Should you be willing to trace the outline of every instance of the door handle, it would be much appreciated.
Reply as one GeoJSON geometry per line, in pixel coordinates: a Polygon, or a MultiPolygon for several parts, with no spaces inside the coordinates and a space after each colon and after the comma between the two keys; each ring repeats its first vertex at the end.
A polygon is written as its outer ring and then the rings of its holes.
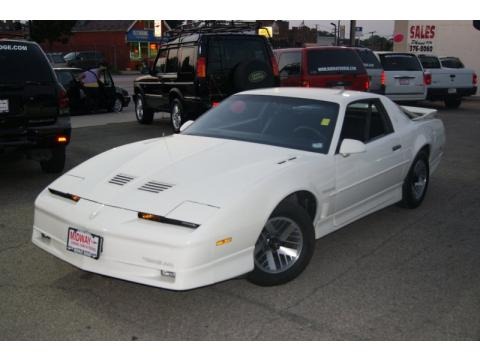
{"type": "Polygon", "coordinates": [[[399,143],[399,145],[396,145],[392,147],[392,151],[394,151],[398,150],[402,147],[399,143]]]}

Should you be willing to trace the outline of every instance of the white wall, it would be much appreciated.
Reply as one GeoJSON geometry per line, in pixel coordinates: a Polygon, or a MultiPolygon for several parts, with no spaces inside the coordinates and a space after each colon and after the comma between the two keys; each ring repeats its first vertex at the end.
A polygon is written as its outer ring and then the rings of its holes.
{"type": "MultiPolygon", "coordinates": [[[[414,40],[410,35],[410,30],[412,26],[423,26],[424,34],[427,26],[435,26],[434,37],[427,39],[417,39],[427,45],[431,44],[433,48],[433,53],[440,56],[454,56],[459,57],[466,66],[472,69],[480,76],[480,31],[474,28],[471,20],[440,21],[408,21],[407,27],[404,21],[396,21],[395,26],[395,31],[404,34],[404,41],[394,44],[394,51],[410,51],[410,46],[414,40]]],[[[420,53],[426,51],[411,51],[420,53]]],[[[431,36],[431,31],[426,34],[431,36]]]]}

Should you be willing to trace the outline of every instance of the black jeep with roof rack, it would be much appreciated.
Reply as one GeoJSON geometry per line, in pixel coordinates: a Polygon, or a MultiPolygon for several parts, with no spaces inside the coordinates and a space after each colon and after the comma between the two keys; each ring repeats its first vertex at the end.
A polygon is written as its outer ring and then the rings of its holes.
{"type": "Polygon", "coordinates": [[[279,86],[278,67],[269,42],[265,37],[258,35],[259,25],[254,22],[245,22],[203,21],[182,26],[167,33],[168,41],[161,45],[149,74],[136,79],[134,83],[134,92],[135,112],[138,121],[143,124],[152,124],[154,112],[163,111],[170,112],[171,123],[175,132],[179,131],[182,123],[189,119],[194,119],[232,94],[249,89],[279,86]]]}

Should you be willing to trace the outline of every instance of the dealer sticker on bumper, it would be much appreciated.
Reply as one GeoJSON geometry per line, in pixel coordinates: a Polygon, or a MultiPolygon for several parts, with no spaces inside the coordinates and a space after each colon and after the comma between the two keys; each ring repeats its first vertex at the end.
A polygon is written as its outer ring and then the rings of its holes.
{"type": "Polygon", "coordinates": [[[69,228],[68,231],[67,246],[67,250],[82,255],[95,259],[99,258],[102,248],[102,244],[103,238],[97,235],[82,231],[73,228],[69,228]]]}
{"type": "Polygon", "coordinates": [[[8,113],[9,111],[9,100],[7,99],[0,99],[0,113],[8,113]]]}

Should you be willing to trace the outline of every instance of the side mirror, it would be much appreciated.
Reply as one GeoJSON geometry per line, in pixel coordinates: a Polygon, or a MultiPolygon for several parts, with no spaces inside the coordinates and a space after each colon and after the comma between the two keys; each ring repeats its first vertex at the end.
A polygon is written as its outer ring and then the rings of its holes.
{"type": "Polygon", "coordinates": [[[351,139],[344,139],[341,144],[339,153],[343,156],[346,157],[350,155],[351,154],[361,153],[366,152],[366,147],[365,143],[362,142],[357,140],[351,139]]]}
{"type": "Polygon", "coordinates": [[[193,120],[189,120],[187,121],[183,124],[182,125],[180,128],[180,132],[182,132],[186,130],[191,124],[193,124],[194,121],[193,120]]]}

